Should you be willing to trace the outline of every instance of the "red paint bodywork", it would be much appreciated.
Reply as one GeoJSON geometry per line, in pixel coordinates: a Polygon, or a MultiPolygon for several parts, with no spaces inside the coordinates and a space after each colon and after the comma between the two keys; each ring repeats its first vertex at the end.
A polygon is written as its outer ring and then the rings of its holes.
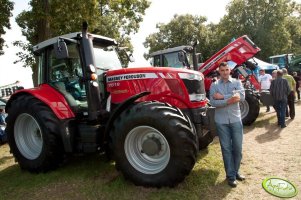
{"type": "MultiPolygon", "coordinates": [[[[226,46],[216,53],[210,58],[203,63],[199,68],[199,71],[203,73],[205,77],[205,87],[206,91],[208,91],[212,82],[212,78],[208,78],[205,76],[214,70],[216,70],[221,62],[234,61],[237,65],[241,65],[249,59],[255,56],[261,49],[256,46],[246,35],[240,37],[226,46]]],[[[256,78],[251,76],[250,75],[250,80],[255,87],[257,88],[259,84],[256,78]]]]}
{"type": "MultiPolygon", "coordinates": [[[[160,68],[147,67],[143,68],[131,68],[107,71],[107,79],[112,76],[129,76],[132,74],[143,74],[147,73],[152,74],[155,78],[128,79],[130,80],[112,81],[107,83],[107,90],[111,95],[111,102],[115,104],[119,104],[132,96],[145,91],[151,92],[150,94],[139,99],[136,101],[152,101],[154,100],[168,103],[181,109],[205,107],[207,103],[207,100],[195,102],[191,102],[189,98],[188,92],[183,82],[177,73],[183,73],[196,74],[204,78],[201,73],[185,69],[165,68],[160,68]]],[[[40,100],[49,106],[59,119],[66,119],[76,117],[62,94],[52,87],[47,84],[41,84],[40,86],[32,89],[28,89],[20,90],[13,94],[12,97],[23,93],[28,93],[40,100]]]]}
{"type": "Polygon", "coordinates": [[[41,85],[35,88],[16,91],[12,96],[12,97],[21,93],[26,93],[30,94],[43,102],[48,105],[55,114],[59,119],[66,119],[75,117],[75,115],[71,109],[69,105],[62,94],[52,87],[47,84],[41,84],[41,85]]]}
{"type": "Polygon", "coordinates": [[[248,42],[248,40],[251,42],[246,35],[244,35],[229,44],[223,48],[215,54],[209,59],[199,67],[199,71],[203,73],[204,75],[205,76],[212,71],[217,69],[220,63],[223,62],[230,61],[230,60],[240,65],[247,61],[249,59],[255,56],[260,50],[260,48],[258,48],[254,43],[253,45],[248,42]]]}
{"type": "Polygon", "coordinates": [[[203,80],[203,76],[201,73],[190,70],[165,67],[159,67],[155,68],[151,67],[147,67],[143,68],[130,68],[117,70],[107,71],[107,90],[111,95],[111,102],[115,104],[119,104],[126,99],[134,95],[142,92],[147,91],[152,93],[137,100],[140,101],[150,101],[155,100],[168,103],[181,109],[190,108],[197,108],[206,106],[207,100],[196,102],[191,102],[188,95],[188,92],[183,82],[177,73],[184,73],[195,74],[200,75],[203,80]],[[135,74],[140,74],[142,73],[149,74],[155,78],[144,78],[133,80],[121,80],[109,81],[112,77],[116,76],[121,75],[125,76],[135,74]]]}

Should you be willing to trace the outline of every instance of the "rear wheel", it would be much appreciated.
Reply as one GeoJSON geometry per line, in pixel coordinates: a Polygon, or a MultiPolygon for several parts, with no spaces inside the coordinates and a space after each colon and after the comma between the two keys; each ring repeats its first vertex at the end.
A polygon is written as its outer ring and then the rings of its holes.
{"type": "Polygon", "coordinates": [[[240,103],[241,116],[243,125],[251,125],[257,118],[258,117],[260,108],[259,101],[256,97],[256,96],[251,93],[246,92],[245,101],[241,102],[240,103]]]}
{"type": "Polygon", "coordinates": [[[8,142],[12,152],[19,164],[21,168],[34,172],[48,171],[48,170],[56,168],[63,160],[63,146],[61,141],[58,136],[59,132],[59,121],[53,113],[47,106],[37,99],[31,96],[21,96],[13,101],[8,111],[7,123],[7,127],[6,129],[8,138],[8,142]]]}
{"type": "Polygon", "coordinates": [[[190,122],[185,117],[182,112],[163,103],[155,102],[140,103],[125,111],[116,119],[111,133],[114,151],[114,155],[118,169],[123,173],[124,177],[131,180],[137,185],[158,187],[165,186],[174,186],[181,182],[191,171],[196,161],[197,150],[196,135],[190,122]]]}

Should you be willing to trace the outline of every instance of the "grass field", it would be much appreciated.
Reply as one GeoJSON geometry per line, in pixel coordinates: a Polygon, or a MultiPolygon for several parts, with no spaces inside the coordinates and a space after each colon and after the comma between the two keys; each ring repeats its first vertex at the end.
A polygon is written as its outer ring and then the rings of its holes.
{"type": "Polygon", "coordinates": [[[130,181],[124,180],[123,176],[116,170],[113,162],[107,162],[104,155],[93,155],[73,157],[66,162],[63,166],[56,170],[48,173],[34,174],[21,170],[10,153],[7,145],[0,146],[0,199],[94,199],[184,199],[200,199],[200,197],[208,197],[215,192],[211,187],[218,187],[226,193],[229,187],[223,183],[225,176],[222,163],[219,144],[215,141],[207,150],[200,152],[197,162],[193,170],[185,180],[175,188],[147,188],[134,186],[130,181]]]}

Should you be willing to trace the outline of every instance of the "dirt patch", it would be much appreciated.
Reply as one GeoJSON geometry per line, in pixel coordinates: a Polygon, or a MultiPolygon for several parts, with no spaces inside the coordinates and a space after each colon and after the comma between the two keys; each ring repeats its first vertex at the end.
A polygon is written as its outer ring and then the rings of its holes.
{"type": "Polygon", "coordinates": [[[247,177],[247,179],[244,183],[240,183],[237,188],[231,190],[225,199],[279,199],[268,194],[262,187],[262,181],[267,177],[275,176],[281,178],[287,179],[294,183],[300,193],[297,196],[291,199],[301,199],[300,191],[301,189],[301,111],[301,101],[296,104],[296,116],[294,120],[286,119],[287,127],[283,129],[277,126],[276,112],[272,109],[271,112],[265,113],[265,107],[261,108],[261,116],[253,126],[243,128],[245,131],[243,147],[243,158],[241,170],[247,177]]]}

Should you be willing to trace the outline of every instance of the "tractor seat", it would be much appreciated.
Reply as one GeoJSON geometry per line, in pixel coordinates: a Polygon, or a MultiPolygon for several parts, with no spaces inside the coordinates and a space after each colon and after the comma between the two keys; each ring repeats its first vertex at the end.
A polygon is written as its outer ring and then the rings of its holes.
{"type": "Polygon", "coordinates": [[[64,82],[56,82],[52,84],[55,88],[59,90],[64,96],[70,107],[76,112],[77,112],[83,109],[80,108],[87,108],[87,102],[82,102],[75,99],[66,89],[64,82]]]}

